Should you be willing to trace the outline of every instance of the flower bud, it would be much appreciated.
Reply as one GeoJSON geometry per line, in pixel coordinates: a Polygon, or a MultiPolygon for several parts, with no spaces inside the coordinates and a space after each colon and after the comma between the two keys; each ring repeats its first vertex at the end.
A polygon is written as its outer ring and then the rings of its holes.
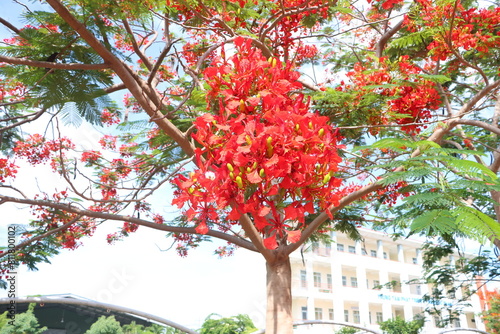
{"type": "Polygon", "coordinates": [[[243,188],[243,184],[242,179],[240,176],[238,176],[235,178],[235,182],[237,183],[238,188],[242,189],[243,188]]]}

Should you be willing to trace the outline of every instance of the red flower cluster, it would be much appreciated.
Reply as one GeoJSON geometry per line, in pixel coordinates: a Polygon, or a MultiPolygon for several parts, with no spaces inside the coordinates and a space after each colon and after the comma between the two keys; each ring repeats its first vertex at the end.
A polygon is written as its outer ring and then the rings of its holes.
{"type": "Polygon", "coordinates": [[[118,124],[120,123],[120,119],[119,119],[117,114],[113,113],[106,109],[101,113],[101,119],[102,123],[110,126],[111,125],[118,124]]]}
{"type": "Polygon", "coordinates": [[[45,162],[53,157],[54,153],[62,150],[73,149],[74,145],[69,139],[65,137],[47,141],[41,134],[35,134],[30,136],[24,141],[18,141],[13,149],[16,154],[27,159],[29,163],[33,165],[45,162]]]}
{"type": "Polygon", "coordinates": [[[482,8],[472,8],[465,10],[459,2],[456,7],[454,2],[438,4],[428,0],[418,0],[420,23],[409,19],[408,16],[405,20],[405,27],[411,31],[416,31],[420,29],[440,29],[446,21],[452,22],[451,31],[447,30],[445,34],[436,34],[434,39],[427,47],[434,60],[445,60],[449,57],[453,56],[455,52],[474,50],[478,52],[480,56],[484,56],[488,53],[490,48],[498,48],[500,45],[500,32],[496,29],[500,24],[500,7],[482,8]]]}
{"type": "Polygon", "coordinates": [[[2,183],[6,181],[6,178],[10,178],[8,177],[14,178],[16,173],[17,173],[17,166],[13,163],[8,161],[8,159],[0,158],[0,182],[3,182],[2,183]]]}
{"type": "MultiPolygon", "coordinates": [[[[377,2],[380,7],[386,10],[390,10],[394,8],[395,6],[400,5],[405,1],[403,0],[375,0],[375,2],[377,2]]],[[[368,0],[368,3],[371,3],[372,1],[373,0],[368,0]]]]}
{"type": "MultiPolygon", "coordinates": [[[[433,82],[420,77],[421,69],[410,62],[408,56],[404,56],[399,59],[397,68],[395,68],[382,57],[376,69],[370,69],[358,63],[354,66],[354,70],[347,74],[353,83],[353,86],[348,86],[340,87],[341,90],[354,90],[359,92],[359,100],[368,92],[376,93],[387,97],[386,105],[382,106],[382,110],[374,110],[371,119],[371,124],[386,124],[392,122],[403,125],[411,123],[424,122],[432,117],[431,111],[439,109],[441,102],[441,98],[433,82]]],[[[411,125],[403,126],[401,130],[411,133],[419,132],[421,126],[413,124],[411,125]]],[[[374,132],[379,131],[375,129],[374,132]]]]}
{"type": "Polygon", "coordinates": [[[90,151],[84,151],[81,156],[80,160],[83,162],[85,162],[90,165],[96,162],[101,158],[101,153],[98,151],[92,150],[90,151]]]}
{"type": "Polygon", "coordinates": [[[197,169],[189,177],[179,176],[174,181],[178,188],[173,203],[181,207],[188,202],[189,207],[186,212],[187,219],[196,222],[198,233],[204,234],[208,232],[208,224],[217,222],[221,226],[225,225],[219,217],[220,211],[233,206],[226,218],[234,223],[242,214],[249,213],[257,229],[264,234],[266,247],[272,249],[277,248],[277,239],[288,237],[289,242],[298,241],[306,213],[313,213],[316,204],[327,213],[329,207],[338,203],[339,198],[335,191],[342,181],[334,177],[340,159],[337,153],[337,133],[332,130],[327,118],[309,112],[309,102],[304,100],[302,95],[292,92],[301,87],[297,81],[298,73],[272,59],[266,60],[257,49],[252,48],[250,40],[239,38],[235,42],[237,53],[228,60],[220,59],[205,71],[205,77],[212,90],[206,96],[212,108],[219,100],[219,111],[217,115],[206,114],[195,121],[196,132],[193,136],[200,146],[196,152],[197,169]]]}
{"type": "MultiPolygon", "coordinates": [[[[63,248],[72,249],[76,249],[81,244],[79,240],[83,237],[93,235],[96,227],[94,220],[87,217],[82,217],[81,219],[63,230],[58,232],[54,235],[63,248]]],[[[38,228],[43,227],[43,231],[55,229],[67,223],[76,218],[77,214],[71,213],[63,213],[59,210],[40,206],[32,206],[31,208],[36,219],[31,222],[32,225],[38,228]]],[[[57,203],[65,202],[68,196],[67,190],[52,194],[51,200],[57,203]]],[[[45,194],[43,197],[44,200],[48,200],[49,196],[45,194]]]]}

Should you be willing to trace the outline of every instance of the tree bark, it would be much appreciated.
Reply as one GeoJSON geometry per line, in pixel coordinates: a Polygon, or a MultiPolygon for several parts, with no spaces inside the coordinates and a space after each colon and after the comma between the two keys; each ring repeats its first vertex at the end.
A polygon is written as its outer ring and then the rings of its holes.
{"type": "Polygon", "coordinates": [[[266,334],[293,334],[293,329],[292,306],[291,283],[291,267],[290,260],[288,255],[277,256],[272,262],[266,262],[267,272],[267,295],[266,334]]]}

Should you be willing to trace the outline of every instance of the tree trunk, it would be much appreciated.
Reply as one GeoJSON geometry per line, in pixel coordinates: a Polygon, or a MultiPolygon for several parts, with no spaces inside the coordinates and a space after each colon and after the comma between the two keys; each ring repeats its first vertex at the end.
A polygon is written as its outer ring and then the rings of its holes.
{"type": "Polygon", "coordinates": [[[275,257],[273,262],[266,262],[267,274],[267,295],[266,334],[293,334],[292,304],[291,287],[291,267],[288,255],[284,255],[275,257]]]}
{"type": "MultiPolygon", "coordinates": [[[[491,195],[492,199],[498,203],[500,203],[500,192],[498,191],[491,191],[491,195]]],[[[500,205],[494,205],[494,209],[496,214],[497,221],[500,223],[500,205]]],[[[500,249],[500,239],[496,238],[495,237],[492,241],[497,248],[500,249]]]]}

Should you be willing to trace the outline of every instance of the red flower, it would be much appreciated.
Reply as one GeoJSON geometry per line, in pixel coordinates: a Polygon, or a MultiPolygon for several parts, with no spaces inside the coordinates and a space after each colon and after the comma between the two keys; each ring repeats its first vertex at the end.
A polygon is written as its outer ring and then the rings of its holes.
{"type": "Polygon", "coordinates": [[[300,239],[300,232],[296,228],[303,225],[305,212],[314,213],[314,202],[324,211],[329,212],[328,208],[338,203],[339,197],[335,190],[342,182],[333,176],[341,159],[337,153],[337,133],[332,130],[327,118],[309,112],[309,101],[305,101],[302,95],[293,92],[302,86],[297,81],[299,75],[291,69],[289,64],[281,64],[275,59],[266,60],[258,49],[251,47],[251,41],[240,37],[235,40],[238,52],[228,60],[222,58],[215,61],[214,66],[207,68],[204,74],[211,89],[207,94],[208,104],[218,103],[219,113],[215,115],[207,114],[197,118],[194,123],[196,130],[192,137],[200,144],[194,155],[199,167],[188,176],[179,176],[173,181],[177,188],[173,204],[180,206],[190,204],[185,213],[188,220],[197,222],[196,232],[206,234],[211,224],[216,223],[219,228],[229,228],[231,222],[223,222],[219,217],[226,210],[230,210],[225,216],[230,220],[236,220],[243,213],[249,213],[257,229],[264,235],[265,246],[271,249],[278,247],[276,238],[288,235],[288,242],[295,242],[300,239]]]}

